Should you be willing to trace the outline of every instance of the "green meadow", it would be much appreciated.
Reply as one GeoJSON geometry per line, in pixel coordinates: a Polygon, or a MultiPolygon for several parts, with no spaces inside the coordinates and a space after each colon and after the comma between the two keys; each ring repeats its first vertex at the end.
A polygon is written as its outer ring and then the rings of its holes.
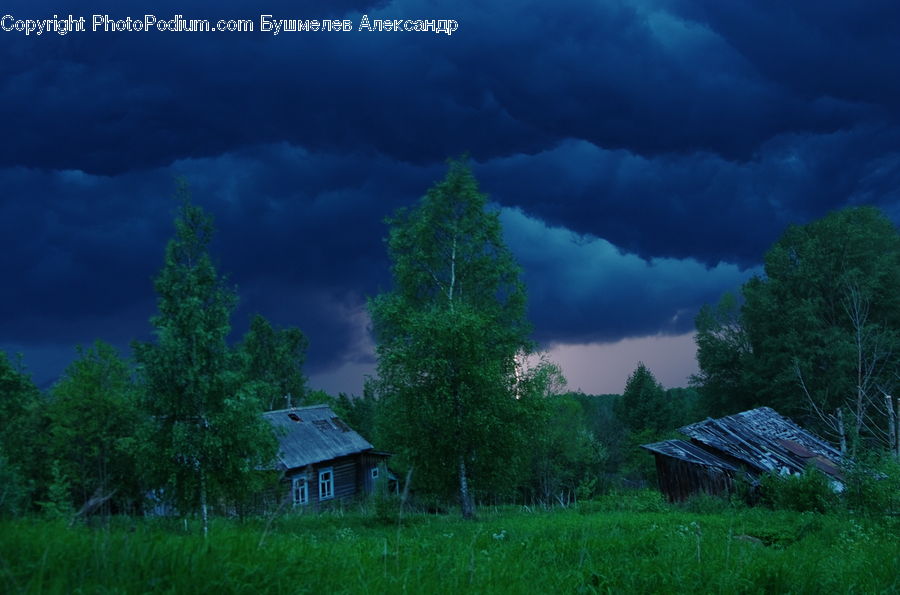
{"type": "Polygon", "coordinates": [[[359,506],[320,514],[285,515],[243,521],[218,518],[212,523],[208,540],[203,539],[197,520],[116,518],[96,525],[55,523],[37,517],[0,522],[0,593],[562,593],[900,593],[900,518],[853,516],[846,513],[822,514],[711,506],[672,506],[662,503],[654,493],[623,496],[614,494],[570,508],[544,511],[520,507],[480,508],[476,521],[464,521],[457,515],[412,514],[386,523],[359,506]]]}

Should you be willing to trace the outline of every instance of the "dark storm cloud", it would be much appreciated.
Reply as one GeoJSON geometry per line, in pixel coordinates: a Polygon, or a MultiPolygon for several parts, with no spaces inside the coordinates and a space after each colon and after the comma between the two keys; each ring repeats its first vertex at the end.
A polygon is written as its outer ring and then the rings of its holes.
{"type": "Polygon", "coordinates": [[[529,313],[536,330],[536,339],[544,344],[613,341],[629,336],[684,333],[692,330],[694,317],[702,304],[715,301],[726,291],[733,291],[759,270],[743,270],[732,264],[719,264],[710,268],[693,259],[654,258],[646,259],[622,251],[604,239],[576,234],[565,228],[549,226],[517,209],[504,209],[501,215],[506,240],[522,265],[529,296],[529,313]]]}
{"type": "MultiPolygon", "coordinates": [[[[715,30],[646,5],[570,2],[556,3],[496,4],[477,8],[417,2],[358,8],[376,17],[453,17],[463,23],[455,36],[368,32],[296,34],[74,34],[25,40],[8,33],[2,39],[5,60],[3,93],[8,114],[21,134],[15,147],[0,148],[0,164],[80,169],[93,173],[112,174],[138,167],[166,165],[179,158],[209,156],[256,143],[285,141],[312,149],[374,151],[405,161],[432,162],[469,149],[478,160],[519,153],[533,153],[566,138],[584,139],[604,148],[622,148],[644,155],[706,151],[747,160],[769,139],[786,131],[829,132],[850,125],[861,116],[855,97],[823,97],[800,93],[762,75],[743,52],[715,30]],[[33,52],[20,52],[25,43],[33,52]]],[[[258,12],[220,4],[185,16],[258,18],[258,12]]],[[[278,16],[328,16],[282,3],[270,8],[278,16]]],[[[145,12],[126,3],[108,9],[113,17],[145,12]]],[[[155,8],[156,13],[186,12],[174,4],[155,8]]],[[[344,13],[358,24],[359,11],[344,13]]]]}
{"type": "Polygon", "coordinates": [[[714,0],[675,0],[669,5],[683,17],[710,29],[720,36],[763,77],[808,101],[818,98],[828,98],[871,106],[870,116],[874,118],[881,114],[892,119],[900,113],[900,80],[897,76],[897,57],[900,53],[900,5],[890,0],[877,0],[861,3],[827,2],[804,0],[789,2],[737,0],[725,3],[714,0]]]}
{"type": "MultiPolygon", "coordinates": [[[[242,296],[234,321],[236,337],[256,311],[283,325],[298,325],[311,337],[310,373],[372,360],[365,331],[364,299],[390,285],[382,219],[399,206],[410,204],[443,174],[443,158],[469,151],[483,188],[502,209],[509,243],[525,268],[537,336],[542,342],[602,341],[646,334],[684,332],[697,306],[740,284],[788,224],[805,222],[844,205],[876,204],[900,222],[900,77],[896,76],[900,23],[893,2],[841,7],[836,3],[675,0],[587,3],[581,1],[470,4],[348,0],[328,3],[278,2],[248,9],[235,3],[154,3],[152,10],[131,2],[94,2],[83,14],[201,18],[351,18],[453,18],[461,23],[454,36],[380,32],[251,34],[95,33],[31,37],[0,31],[0,219],[4,226],[0,264],[10,283],[0,294],[0,348],[26,351],[26,363],[57,372],[63,351],[99,336],[125,348],[131,339],[149,339],[154,300],[151,283],[171,231],[173,176],[187,176],[196,199],[216,217],[215,259],[242,296]]],[[[17,2],[0,11],[23,19],[72,12],[49,3],[17,2]]]]}
{"type": "MultiPolygon", "coordinates": [[[[54,342],[71,357],[75,343],[85,344],[99,337],[126,349],[131,339],[148,340],[152,334],[148,319],[156,311],[152,280],[162,265],[164,245],[173,232],[172,218],[178,204],[172,199],[175,175],[188,178],[195,201],[214,216],[217,232],[211,250],[220,272],[237,288],[241,301],[233,319],[236,339],[245,331],[249,317],[258,312],[280,325],[298,326],[310,337],[309,372],[373,357],[360,336],[365,297],[389,286],[388,264],[381,238],[387,233],[382,219],[399,206],[412,203],[442,172],[442,167],[415,167],[376,157],[362,162],[353,156],[313,154],[285,145],[270,145],[214,158],[180,160],[167,169],[135,172],[112,177],[94,176],[77,171],[47,172],[17,168],[0,172],[0,185],[18,199],[0,201],[0,219],[11,224],[4,240],[16,250],[3,251],[3,267],[17,281],[0,294],[0,310],[4,314],[2,348],[32,353],[27,346],[54,342]]],[[[49,360],[45,347],[40,357],[49,360]]]]}
{"type": "Polygon", "coordinates": [[[541,154],[498,159],[475,169],[493,198],[504,205],[518,205],[552,223],[609,240],[616,245],[647,258],[656,257],[693,258],[712,266],[723,260],[749,267],[759,262],[763,253],[790,223],[802,223],[846,205],[875,204],[894,214],[900,198],[900,157],[895,149],[900,146],[900,132],[863,128],[824,135],[783,135],[765,144],[752,162],[732,162],[713,154],[670,155],[647,158],[629,152],[604,150],[585,142],[569,141],[541,154]]]}

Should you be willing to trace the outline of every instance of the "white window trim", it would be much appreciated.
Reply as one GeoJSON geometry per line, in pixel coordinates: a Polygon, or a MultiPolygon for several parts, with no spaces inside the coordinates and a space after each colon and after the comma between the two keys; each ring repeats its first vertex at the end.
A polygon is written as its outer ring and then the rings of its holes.
{"type": "Polygon", "coordinates": [[[304,505],[308,504],[309,498],[309,488],[306,476],[299,476],[292,478],[292,497],[293,505],[296,506],[304,505]],[[300,490],[299,499],[298,496],[298,489],[300,490]]]}
{"type": "Polygon", "coordinates": [[[370,474],[372,479],[377,479],[379,476],[379,468],[376,466],[371,469],[370,474]]]}
{"type": "Polygon", "coordinates": [[[321,468],[318,473],[319,482],[319,501],[331,499],[334,497],[334,474],[333,467],[321,468]],[[323,480],[323,475],[327,473],[329,478],[323,480]]]}

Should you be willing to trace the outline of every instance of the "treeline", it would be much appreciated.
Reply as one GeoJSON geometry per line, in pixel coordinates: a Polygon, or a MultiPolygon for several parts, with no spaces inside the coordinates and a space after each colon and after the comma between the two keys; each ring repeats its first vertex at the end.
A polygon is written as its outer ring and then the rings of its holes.
{"type": "Polygon", "coordinates": [[[308,342],[299,328],[279,328],[258,315],[237,344],[227,343],[237,294],[216,271],[207,250],[213,233],[212,219],[191,201],[185,184],[179,183],[180,206],[162,269],[154,281],[159,312],[151,319],[154,341],[133,344],[131,360],[101,341],[78,349],[78,357],[48,392],[37,391],[20,360],[0,354],[0,515],[33,512],[70,516],[79,511],[137,514],[161,507],[202,515],[246,510],[277,476],[266,472],[277,450],[277,440],[259,414],[265,410],[325,402],[380,449],[392,452],[391,466],[399,478],[410,478],[415,497],[442,507],[455,502],[468,518],[479,502],[517,502],[545,506],[590,498],[615,485],[654,485],[653,459],[638,446],[675,436],[678,426],[767,404],[834,440],[849,452],[900,453],[894,394],[900,374],[900,240],[895,226],[875,208],[856,208],[837,212],[808,225],[791,227],[766,255],[765,275],[748,281],[738,293],[702,309],[696,319],[699,372],[689,388],[664,388],[643,363],[633,370],[621,395],[590,395],[568,392],[558,366],[535,355],[520,269],[503,241],[500,223],[465,162],[450,162],[448,173],[412,208],[399,210],[388,222],[393,288],[369,300],[378,357],[377,373],[360,396],[331,395],[309,390],[303,368],[308,342]]]}

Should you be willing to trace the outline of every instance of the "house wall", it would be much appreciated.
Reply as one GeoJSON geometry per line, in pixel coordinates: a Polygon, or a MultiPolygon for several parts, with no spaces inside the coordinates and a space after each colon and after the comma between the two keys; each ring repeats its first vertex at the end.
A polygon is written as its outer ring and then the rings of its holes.
{"type": "Polygon", "coordinates": [[[354,455],[321,462],[302,468],[293,469],[285,473],[284,481],[289,500],[292,503],[291,485],[294,478],[303,475],[307,476],[308,495],[309,499],[307,505],[314,506],[320,505],[319,494],[319,471],[331,467],[334,477],[333,497],[322,501],[322,505],[331,501],[338,501],[352,497],[359,493],[371,493],[375,482],[371,477],[371,469],[383,460],[383,456],[361,453],[354,455]]]}
{"type": "Polygon", "coordinates": [[[388,458],[384,454],[362,453],[360,456],[360,464],[358,467],[358,482],[365,493],[373,493],[376,481],[372,476],[372,469],[376,468],[388,458]]]}

